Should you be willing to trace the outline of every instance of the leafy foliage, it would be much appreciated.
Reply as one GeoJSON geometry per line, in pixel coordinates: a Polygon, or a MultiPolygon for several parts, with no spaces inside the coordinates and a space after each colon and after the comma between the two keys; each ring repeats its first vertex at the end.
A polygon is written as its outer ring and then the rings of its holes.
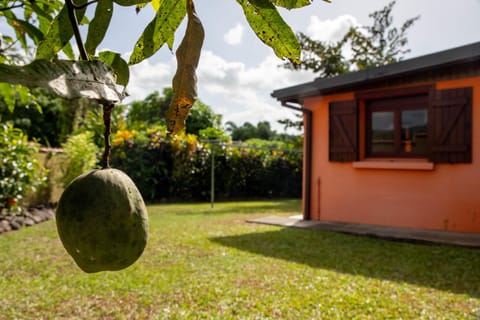
{"type": "Polygon", "coordinates": [[[153,55],[157,51],[158,51],[166,42],[171,50],[173,46],[174,34],[182,21],[187,11],[185,5],[186,1],[168,0],[160,1],[160,5],[154,18],[147,26],[141,36],[136,43],[128,64],[136,64],[153,55]]]}
{"type": "Polygon", "coordinates": [[[419,18],[419,16],[414,17],[406,20],[399,29],[393,26],[393,22],[392,11],[396,1],[392,1],[382,9],[374,12],[368,16],[373,19],[373,25],[365,27],[352,27],[344,36],[341,40],[335,43],[329,43],[313,40],[304,34],[299,32],[298,36],[302,50],[301,64],[294,64],[287,62],[284,66],[290,69],[302,69],[311,70],[319,74],[320,77],[331,77],[354,70],[360,70],[392,63],[401,60],[404,54],[408,53],[410,50],[405,48],[408,42],[407,32],[419,18]],[[345,57],[345,51],[348,47],[352,52],[352,57],[345,57]]]}
{"type": "Polygon", "coordinates": [[[237,141],[244,141],[256,138],[266,140],[272,140],[276,138],[277,134],[274,130],[272,130],[268,121],[260,121],[256,126],[246,121],[242,126],[238,126],[233,122],[230,121],[226,123],[226,130],[231,134],[232,140],[237,141]]]}
{"type": "Polygon", "coordinates": [[[36,158],[39,149],[33,143],[29,143],[25,134],[19,128],[14,128],[12,124],[3,123],[0,127],[0,214],[4,214],[4,208],[8,212],[17,209],[19,203],[28,190],[34,191],[46,181],[46,170],[41,166],[36,158]]]}
{"type": "Polygon", "coordinates": [[[36,140],[43,145],[54,147],[58,147],[63,140],[71,131],[73,119],[73,114],[64,100],[49,92],[41,89],[37,89],[32,92],[35,97],[36,104],[32,104],[31,101],[23,101],[19,97],[15,97],[13,104],[16,107],[10,109],[4,98],[0,103],[0,120],[12,122],[14,126],[22,130],[29,137],[36,140]]]}
{"type": "Polygon", "coordinates": [[[220,130],[222,120],[222,116],[214,113],[212,109],[201,101],[197,100],[194,105],[194,106],[190,112],[190,114],[186,121],[186,134],[193,134],[198,136],[200,131],[208,128],[212,128],[220,130]]]}
{"type": "MultiPolygon", "coordinates": [[[[173,96],[167,117],[167,126],[172,133],[177,133],[184,127],[186,118],[196,99],[196,80],[195,71],[201,52],[204,31],[200,21],[194,10],[193,0],[178,1],[170,0],[113,0],[97,1],[79,0],[53,1],[6,0],[0,7],[0,18],[5,18],[16,34],[16,38],[27,51],[29,40],[36,48],[35,60],[55,60],[61,52],[73,60],[74,54],[70,43],[74,37],[82,60],[94,60],[88,63],[98,69],[98,59],[107,64],[117,75],[116,83],[124,86],[128,85],[129,75],[128,65],[117,52],[96,53],[97,49],[105,37],[114,13],[114,3],[124,6],[134,6],[137,12],[150,2],[156,12],[155,17],[147,26],[133,48],[129,64],[136,64],[154,55],[165,43],[172,51],[175,33],[186,15],[188,19],[187,28],[182,42],[176,52],[178,69],[173,81],[173,96]],[[79,23],[86,25],[87,36],[84,44],[78,27],[79,23]],[[96,5],[95,10],[86,11],[89,5],[96,5]],[[24,19],[17,18],[16,13],[23,13],[24,19]]],[[[310,4],[311,0],[257,0],[251,1],[237,0],[244,12],[246,19],[260,40],[272,48],[278,57],[298,63],[300,56],[300,46],[293,32],[277,11],[277,6],[290,9],[303,7],[310,4]]],[[[103,71],[84,69],[77,76],[85,75],[91,80],[82,82],[83,90],[79,90],[74,81],[66,82],[66,88],[59,90],[57,86],[48,85],[59,94],[71,99],[77,98],[78,94],[66,95],[66,93],[79,93],[82,97],[95,90],[95,96],[90,94],[88,98],[108,102],[118,102],[123,97],[110,86],[110,77],[103,71]]],[[[52,79],[42,82],[40,78],[32,82],[27,79],[34,77],[37,71],[28,66],[17,70],[0,65],[4,73],[8,73],[7,77],[0,77],[0,81],[29,86],[44,86],[52,83],[52,79]],[[16,70],[25,75],[16,76],[16,70]]],[[[0,64],[8,58],[14,62],[16,54],[7,55],[4,51],[14,45],[14,39],[2,36],[0,50],[0,64]]],[[[83,69],[81,64],[75,64],[69,66],[61,64],[68,79],[71,72],[68,67],[83,69]]],[[[55,64],[51,64],[47,61],[41,61],[42,67],[55,70],[55,64]]]]}
{"type": "MultiPolygon", "coordinates": [[[[271,1],[267,0],[236,0],[241,5],[248,22],[255,33],[264,43],[273,48],[276,55],[281,58],[286,58],[295,64],[300,62],[299,58],[300,54],[300,47],[295,35],[289,26],[284,21],[271,1]]],[[[276,1],[281,3],[285,3],[285,1],[276,1]]]]}
{"type": "MultiPolygon", "coordinates": [[[[173,98],[173,92],[172,88],[163,88],[163,95],[156,91],[147,96],[144,100],[134,101],[129,105],[126,120],[127,127],[131,129],[145,129],[152,126],[161,125],[166,126],[165,116],[173,98]]],[[[221,122],[221,116],[214,113],[212,109],[201,101],[197,99],[186,121],[186,133],[198,135],[201,129],[214,128],[220,130],[221,122]]]]}
{"type": "Polygon", "coordinates": [[[183,133],[175,136],[167,136],[165,128],[156,128],[140,132],[132,130],[124,130],[116,132],[113,142],[112,157],[111,161],[112,165],[126,172],[134,181],[145,198],[151,200],[175,199],[182,200],[205,200],[210,197],[211,156],[214,151],[215,167],[215,189],[219,198],[299,197],[301,193],[301,174],[302,158],[301,153],[291,152],[291,146],[283,143],[269,144],[265,142],[251,141],[251,146],[238,146],[225,142],[221,145],[200,142],[196,136],[183,133]],[[281,181],[277,180],[281,176],[281,181]]]}
{"type": "Polygon", "coordinates": [[[65,161],[63,170],[62,181],[63,185],[66,186],[75,178],[83,173],[95,168],[98,161],[97,157],[99,150],[97,146],[93,142],[93,134],[90,132],[84,132],[79,134],[71,136],[62,146],[65,154],[65,161]]]}

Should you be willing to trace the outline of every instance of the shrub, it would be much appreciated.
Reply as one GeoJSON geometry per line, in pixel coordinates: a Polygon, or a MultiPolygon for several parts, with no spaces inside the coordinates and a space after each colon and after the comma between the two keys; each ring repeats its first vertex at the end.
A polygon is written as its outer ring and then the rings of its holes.
{"type": "Polygon", "coordinates": [[[67,142],[62,145],[65,156],[65,162],[63,175],[61,181],[64,186],[68,185],[72,180],[81,174],[94,168],[97,163],[97,155],[99,151],[98,147],[93,142],[93,133],[89,132],[84,132],[67,138],[67,142]]]}
{"type": "Polygon", "coordinates": [[[302,161],[302,154],[291,150],[287,144],[271,144],[253,140],[254,147],[240,147],[224,142],[220,145],[200,142],[195,135],[183,134],[168,138],[163,127],[140,132],[123,130],[114,134],[111,165],[127,173],[136,184],[145,199],[150,200],[208,200],[210,196],[210,183],[212,156],[214,151],[215,169],[215,185],[216,197],[222,199],[242,198],[301,197],[302,161]],[[273,150],[268,148],[283,148],[273,150]]]}
{"type": "Polygon", "coordinates": [[[38,148],[36,144],[29,142],[27,137],[19,128],[14,128],[12,124],[2,124],[0,127],[0,213],[13,212],[19,209],[18,205],[28,191],[34,192],[38,187],[46,181],[47,172],[40,164],[36,158],[38,152],[38,148]]]}

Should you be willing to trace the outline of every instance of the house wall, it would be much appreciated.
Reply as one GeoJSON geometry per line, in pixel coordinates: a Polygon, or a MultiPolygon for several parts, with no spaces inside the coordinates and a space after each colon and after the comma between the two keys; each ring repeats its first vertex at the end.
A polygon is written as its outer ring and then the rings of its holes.
{"type": "Polygon", "coordinates": [[[356,168],[353,163],[328,162],[328,141],[329,124],[328,119],[328,106],[329,102],[354,99],[354,93],[346,93],[305,99],[303,107],[312,110],[312,141],[311,220],[318,220],[440,230],[459,232],[480,233],[480,76],[466,79],[436,82],[436,89],[443,89],[473,86],[473,125],[472,164],[430,164],[432,170],[421,170],[405,169],[407,165],[415,169],[424,168],[428,163],[415,160],[406,165],[407,160],[398,164],[404,169],[381,169],[382,165],[389,166],[384,162],[373,168],[356,168]]]}

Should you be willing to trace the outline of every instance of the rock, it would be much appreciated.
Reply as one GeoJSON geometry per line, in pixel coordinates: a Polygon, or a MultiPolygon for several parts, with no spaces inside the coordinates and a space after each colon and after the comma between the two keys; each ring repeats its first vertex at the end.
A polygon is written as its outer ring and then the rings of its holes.
{"type": "Polygon", "coordinates": [[[17,230],[21,228],[22,224],[20,223],[16,220],[12,220],[11,222],[10,220],[10,224],[11,230],[17,230]]]}
{"type": "Polygon", "coordinates": [[[39,223],[46,220],[44,218],[43,220],[43,215],[40,210],[39,210],[35,208],[30,211],[30,212],[26,214],[27,217],[31,219],[36,223],[39,223]]]}
{"type": "Polygon", "coordinates": [[[10,224],[9,221],[5,220],[1,220],[3,221],[0,221],[0,225],[1,225],[3,230],[5,230],[2,232],[7,232],[12,230],[10,229],[12,229],[10,224]]]}
{"type": "Polygon", "coordinates": [[[36,224],[34,220],[28,217],[25,217],[23,223],[24,226],[32,226],[36,224]]]}

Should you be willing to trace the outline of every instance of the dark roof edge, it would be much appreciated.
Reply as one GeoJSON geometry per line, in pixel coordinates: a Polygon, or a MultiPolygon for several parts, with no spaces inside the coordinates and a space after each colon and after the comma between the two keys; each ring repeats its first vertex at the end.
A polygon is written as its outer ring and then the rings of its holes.
{"type": "Polygon", "coordinates": [[[480,41],[472,44],[467,45],[398,62],[383,66],[370,68],[354,72],[344,74],[330,78],[316,78],[314,81],[273,91],[271,96],[281,101],[293,101],[300,102],[302,98],[315,95],[349,86],[353,86],[362,83],[402,76],[414,72],[435,69],[442,67],[471,62],[478,60],[480,63],[480,41]]]}

